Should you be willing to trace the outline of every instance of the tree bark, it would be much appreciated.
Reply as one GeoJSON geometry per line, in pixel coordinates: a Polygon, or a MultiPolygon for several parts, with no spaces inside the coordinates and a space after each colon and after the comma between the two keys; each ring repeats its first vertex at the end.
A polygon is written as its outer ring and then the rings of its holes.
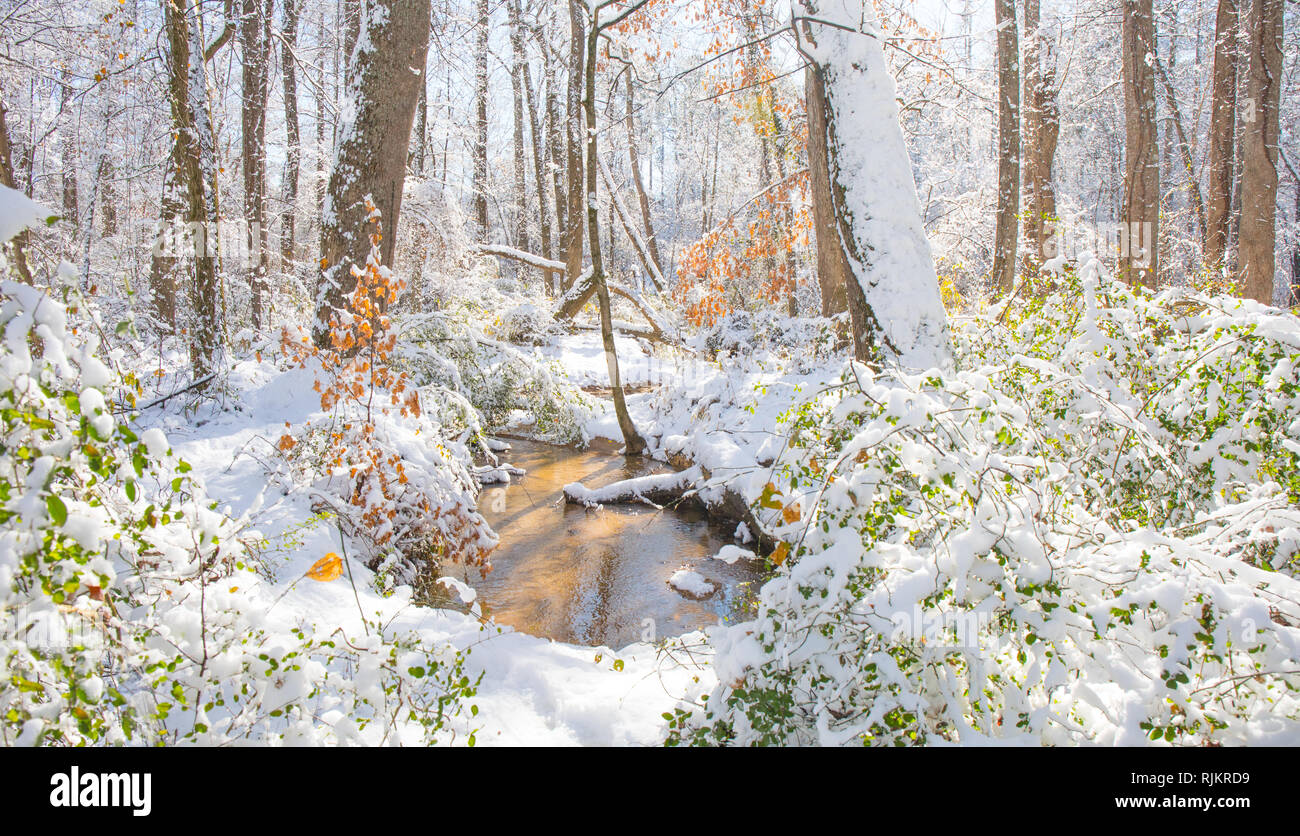
{"type": "Polygon", "coordinates": [[[164,30],[167,43],[168,97],[172,120],[173,144],[163,186],[160,215],[164,224],[183,222],[194,235],[193,277],[187,284],[188,310],[185,317],[178,317],[177,298],[180,257],[161,248],[155,248],[151,269],[152,308],[163,329],[182,329],[188,342],[194,380],[211,376],[219,362],[224,338],[220,281],[217,271],[219,251],[215,138],[208,110],[205,51],[198,6],[186,7],[183,0],[163,0],[164,30]]]}
{"type": "Polygon", "coordinates": [[[1127,252],[1120,252],[1119,274],[1130,285],[1144,284],[1153,289],[1157,286],[1160,194],[1160,172],[1155,95],[1155,71],[1148,57],[1156,55],[1155,26],[1151,0],[1123,0],[1122,45],[1126,135],[1123,215],[1120,220],[1127,232],[1127,252]]]}
{"type": "MultiPolygon", "coordinates": [[[[835,216],[828,162],[826,157],[827,109],[825,86],[821,75],[811,64],[805,72],[805,95],[808,118],[808,150],[818,278],[822,316],[831,317],[848,309],[847,284],[851,279],[849,266],[838,244],[838,226],[835,216]]],[[[706,215],[705,222],[711,221],[706,215]]]]}
{"type": "Polygon", "coordinates": [[[1024,128],[1021,145],[1024,150],[1023,171],[1023,195],[1025,207],[1025,247],[1023,262],[1026,274],[1035,275],[1049,254],[1049,242],[1052,236],[1056,212],[1055,195],[1052,172],[1059,133],[1059,112],[1056,100],[1055,73],[1049,61],[1050,45],[1040,30],[1039,0],[1025,0],[1024,97],[1024,128]]]}
{"type": "MultiPolygon", "coordinates": [[[[550,260],[553,254],[552,245],[550,201],[548,193],[544,162],[545,157],[543,139],[536,98],[532,85],[530,66],[526,53],[521,64],[522,82],[527,110],[537,203],[537,214],[541,251],[544,258],[550,260]]],[[[558,293],[558,284],[555,279],[560,273],[548,270],[543,272],[545,289],[548,296],[558,293]]],[[[516,7],[515,15],[521,19],[520,0],[514,0],[516,7]]],[[[547,60],[544,53],[542,59],[547,60]]]]}
{"type": "Polygon", "coordinates": [[[585,129],[583,124],[584,30],[583,8],[577,0],[569,0],[570,24],[570,59],[566,106],[567,144],[567,156],[566,257],[565,292],[570,291],[582,272],[583,254],[583,226],[585,222],[583,154],[585,129]]]}
{"type": "Polygon", "coordinates": [[[1282,53],[1284,0],[1251,0],[1246,30],[1249,61],[1242,153],[1241,204],[1239,241],[1242,287],[1245,296],[1265,304],[1271,304],[1274,290],[1275,264],[1276,207],[1279,157],[1280,95],[1282,84],[1282,53]]]}
{"type": "Polygon", "coordinates": [[[247,276],[251,293],[251,312],[253,329],[260,330],[264,324],[264,297],[267,281],[267,252],[268,246],[266,183],[266,112],[269,93],[269,40],[266,29],[269,22],[262,6],[262,0],[242,0],[239,28],[239,39],[242,50],[242,75],[241,140],[244,194],[244,214],[248,229],[247,276]]]}
{"type": "Polygon", "coordinates": [[[509,23],[512,67],[511,74],[513,117],[513,152],[512,161],[513,183],[512,205],[514,209],[512,221],[516,227],[514,238],[515,245],[526,251],[531,251],[532,247],[529,234],[526,208],[527,200],[526,173],[528,168],[525,147],[525,116],[523,82],[523,68],[527,60],[524,50],[520,3],[514,0],[507,3],[509,23]]]}
{"type": "Polygon", "coordinates": [[[1020,84],[1018,35],[1014,0],[995,0],[998,104],[998,185],[992,277],[994,287],[999,293],[1008,294],[1014,290],[1020,204],[1020,84]]]}
{"type": "Polygon", "coordinates": [[[628,139],[629,166],[641,213],[644,232],[644,241],[649,255],[658,269],[663,269],[660,257],[653,223],[649,197],[642,178],[635,122],[635,77],[630,65],[626,72],[626,128],[628,139]]]}
{"type": "Polygon", "coordinates": [[[412,72],[411,67],[424,67],[428,49],[430,0],[367,0],[362,16],[369,48],[354,51],[355,65],[349,72],[354,80],[348,92],[353,119],[343,125],[327,192],[322,225],[322,271],[319,279],[313,333],[317,346],[328,346],[332,312],[343,307],[356,284],[350,268],[364,266],[369,252],[366,199],[370,198],[381,213],[384,233],[381,243],[382,262],[391,268],[399,223],[408,147],[422,73],[412,72]]]}
{"type": "Polygon", "coordinates": [[[296,67],[294,53],[296,49],[301,0],[284,0],[284,24],[281,57],[285,121],[286,125],[286,157],[283,188],[283,211],[281,231],[281,258],[285,269],[292,270],[295,259],[296,209],[298,193],[298,181],[301,163],[301,140],[298,110],[296,67]]]}
{"type": "Polygon", "coordinates": [[[99,185],[99,198],[100,212],[102,219],[102,233],[105,237],[114,236],[118,233],[118,209],[117,202],[118,198],[114,185],[116,170],[107,153],[100,155],[96,178],[99,185]]]}
{"type": "Polygon", "coordinates": [[[602,30],[598,17],[600,7],[596,5],[586,41],[585,79],[583,110],[585,117],[585,190],[589,198],[586,202],[586,215],[593,282],[600,312],[601,333],[616,416],[625,444],[624,454],[630,456],[641,455],[646,446],[628,412],[621,380],[613,330],[610,294],[603,264],[599,234],[599,208],[596,201],[598,152],[596,128],[596,72],[599,37],[602,30]]]}
{"type": "Polygon", "coordinates": [[[1219,0],[1216,19],[1212,79],[1212,97],[1207,168],[1206,209],[1206,228],[1203,240],[1203,255],[1206,268],[1213,273],[1221,272],[1228,265],[1227,254],[1231,231],[1231,215],[1233,186],[1237,74],[1238,0],[1219,0]]]}
{"type": "Polygon", "coordinates": [[[472,151],[472,202],[476,238],[480,241],[485,241],[489,224],[488,217],[488,176],[487,153],[488,131],[488,55],[491,5],[488,0],[477,0],[475,63],[475,113],[474,120],[475,132],[472,151]]]}

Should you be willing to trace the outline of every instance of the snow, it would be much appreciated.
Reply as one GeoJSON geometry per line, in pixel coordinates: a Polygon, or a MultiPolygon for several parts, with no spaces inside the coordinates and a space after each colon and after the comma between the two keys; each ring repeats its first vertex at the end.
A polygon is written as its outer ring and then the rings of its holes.
{"type": "Polygon", "coordinates": [[[691,569],[684,567],[674,572],[667,582],[675,589],[692,597],[703,598],[710,596],[716,591],[716,586],[702,575],[691,569]]]}
{"type": "Polygon", "coordinates": [[[617,501],[621,497],[632,496],[647,501],[646,497],[653,492],[682,490],[702,479],[702,471],[696,466],[680,472],[661,474],[654,474],[625,480],[600,488],[590,489],[579,483],[566,484],[563,489],[566,497],[572,501],[591,507],[604,503],[617,501]]]}
{"type": "Polygon", "coordinates": [[[736,563],[739,559],[754,560],[758,559],[758,556],[753,552],[735,545],[730,545],[723,546],[713,558],[730,565],[736,563]]]}
{"type": "Polygon", "coordinates": [[[16,190],[0,185],[0,242],[6,242],[26,228],[33,227],[50,217],[56,214],[37,203],[16,190]]]}

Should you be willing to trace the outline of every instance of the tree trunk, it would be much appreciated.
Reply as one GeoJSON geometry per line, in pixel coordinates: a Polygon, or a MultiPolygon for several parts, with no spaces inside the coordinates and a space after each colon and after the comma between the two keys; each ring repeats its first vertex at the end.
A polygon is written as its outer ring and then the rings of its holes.
{"type": "Polygon", "coordinates": [[[1246,26],[1249,62],[1245,122],[1243,137],[1239,247],[1243,294],[1263,304],[1271,304],[1274,290],[1276,201],[1278,183],[1280,94],[1283,81],[1282,52],[1284,0],[1252,0],[1246,26]]]}
{"type": "Polygon", "coordinates": [[[116,171],[107,153],[100,155],[98,163],[99,170],[96,176],[99,187],[99,196],[100,212],[102,219],[102,233],[105,237],[114,236],[118,233],[118,215],[117,196],[114,186],[116,171]]]}
{"type": "Polygon", "coordinates": [[[622,386],[613,330],[610,294],[601,254],[598,205],[594,198],[597,191],[597,183],[596,84],[597,53],[601,27],[598,18],[592,20],[587,40],[583,110],[585,117],[585,191],[592,199],[586,200],[586,216],[592,265],[592,279],[600,311],[601,333],[616,416],[625,444],[624,454],[629,456],[640,455],[646,446],[629,415],[622,386]]]}
{"type": "Polygon", "coordinates": [[[821,96],[809,96],[810,159],[823,160],[828,191],[813,193],[814,202],[831,200],[835,237],[818,235],[819,261],[823,250],[836,262],[836,272],[844,276],[852,326],[855,357],[861,360],[895,360],[905,367],[922,369],[951,365],[947,323],[899,118],[896,92],[879,40],[854,30],[879,31],[870,7],[846,0],[797,0],[793,9],[800,18],[800,47],[817,82],[808,86],[821,96]]]}
{"type": "Polygon", "coordinates": [[[998,121],[998,187],[992,276],[994,288],[1003,295],[1012,292],[1015,286],[1016,256],[1018,240],[1020,163],[1020,84],[1018,36],[1014,0],[995,0],[995,13],[997,53],[998,121]]]}
{"type": "MultiPolygon", "coordinates": [[[[780,215],[783,225],[781,238],[784,244],[785,268],[787,276],[787,314],[792,317],[798,315],[797,292],[797,262],[794,248],[786,238],[791,235],[794,228],[794,219],[788,183],[784,198],[781,202],[780,215]]],[[[770,83],[766,88],[767,110],[772,116],[772,133],[769,139],[777,172],[778,182],[786,183],[787,175],[784,150],[778,146],[777,141],[783,134],[783,128],[780,117],[775,105],[775,95],[773,87],[770,83]]]]}
{"type": "Polygon", "coordinates": [[[1039,0],[1025,0],[1024,97],[1024,128],[1021,146],[1024,150],[1022,178],[1025,209],[1025,250],[1022,259],[1026,274],[1035,275],[1049,254],[1049,242],[1052,236],[1056,209],[1052,172],[1059,133],[1059,113],[1056,101],[1055,74],[1049,62],[1050,45],[1040,30],[1039,0]]]}
{"type": "Polygon", "coordinates": [[[1233,187],[1237,74],[1238,0],[1219,0],[1216,20],[1212,80],[1212,97],[1207,168],[1206,211],[1206,228],[1203,240],[1203,255],[1206,268],[1213,273],[1221,272],[1227,265],[1227,251],[1231,233],[1231,212],[1233,187]]]}
{"type": "Polygon", "coordinates": [[[79,171],[76,132],[71,112],[70,99],[71,88],[66,69],[60,82],[59,145],[61,157],[62,197],[62,213],[65,220],[76,226],[80,225],[77,175],[79,171]]]}
{"type": "Polygon", "coordinates": [[[363,4],[369,0],[342,0],[342,19],[344,39],[341,45],[342,51],[341,61],[343,76],[343,88],[350,88],[355,79],[353,73],[353,53],[359,38],[363,15],[363,4]]]}
{"type": "Polygon", "coordinates": [[[525,148],[525,123],[523,81],[523,68],[527,61],[524,47],[520,5],[519,0],[514,0],[508,4],[512,68],[511,75],[513,114],[513,152],[512,165],[514,190],[512,196],[512,203],[514,210],[512,221],[516,227],[514,238],[515,245],[526,251],[532,250],[528,227],[526,207],[527,201],[526,177],[527,163],[525,148]]]}
{"type": "Polygon", "coordinates": [[[168,97],[172,120],[173,144],[163,185],[161,219],[164,224],[185,223],[193,237],[194,252],[192,280],[187,283],[188,310],[183,318],[177,316],[177,281],[181,259],[178,254],[156,246],[151,267],[152,308],[163,329],[181,329],[188,340],[193,376],[197,380],[210,376],[219,363],[224,334],[221,316],[217,226],[218,218],[215,140],[208,109],[205,55],[198,5],[186,9],[183,0],[163,0],[164,30],[167,43],[168,97]]]}
{"type": "MultiPolygon", "coordinates": [[[[527,110],[537,202],[537,214],[542,256],[550,261],[553,254],[548,192],[545,172],[543,139],[535,94],[532,85],[529,61],[525,55],[521,64],[522,82],[527,110]]],[[[548,270],[543,273],[546,293],[551,296],[558,292],[558,285],[555,279],[559,274],[548,270]]],[[[521,18],[521,11],[516,8],[515,15],[521,18]]],[[[514,0],[516,7],[520,6],[520,0],[514,0]]],[[[543,62],[547,59],[543,53],[543,62]]]]}
{"type": "Polygon", "coordinates": [[[629,166],[641,213],[644,232],[644,239],[649,255],[657,267],[662,268],[653,222],[649,198],[641,174],[640,162],[635,124],[635,77],[630,65],[626,72],[626,128],[628,139],[629,166]]]}
{"type": "Polygon", "coordinates": [[[847,284],[850,279],[848,262],[843,257],[838,241],[838,225],[836,220],[824,138],[827,134],[827,101],[822,75],[810,65],[805,74],[805,96],[809,127],[808,153],[816,250],[816,257],[822,316],[830,317],[848,309],[847,284]]]}
{"type": "MultiPolygon", "coordinates": [[[[314,213],[323,227],[323,208],[325,204],[331,149],[327,143],[326,125],[333,125],[334,117],[327,103],[327,74],[324,66],[319,66],[314,98],[315,110],[315,141],[316,155],[315,176],[311,179],[315,183],[314,194],[314,213]]],[[[318,37],[324,38],[326,31],[326,17],[322,7],[318,21],[318,37]]],[[[323,239],[321,235],[316,234],[318,249],[314,264],[320,265],[324,250],[319,248],[323,239]]],[[[335,50],[330,50],[330,54],[335,54],[335,50]]]]}
{"type": "Polygon", "coordinates": [[[583,254],[583,225],[585,221],[583,155],[584,142],[583,107],[582,101],[584,72],[583,62],[584,36],[584,10],[577,0],[569,0],[570,24],[570,59],[566,106],[567,144],[567,175],[568,181],[566,214],[566,272],[564,290],[570,291],[582,272],[583,254]]]}
{"type": "Polygon", "coordinates": [[[266,113],[269,90],[269,41],[265,31],[267,23],[261,0],[242,0],[239,39],[243,54],[242,69],[241,140],[244,194],[244,214],[248,229],[247,275],[251,294],[251,313],[253,329],[260,330],[264,324],[264,297],[267,280],[266,150],[266,113]]]}
{"type": "Polygon", "coordinates": [[[284,24],[281,56],[285,121],[286,125],[286,157],[283,188],[283,211],[280,246],[283,269],[292,270],[295,259],[296,211],[298,192],[298,181],[301,163],[301,139],[298,112],[296,68],[294,54],[297,42],[297,31],[301,0],[284,0],[284,24]]]}
{"type": "Polygon", "coordinates": [[[472,151],[472,200],[474,221],[476,226],[475,235],[480,242],[486,240],[488,229],[488,176],[487,153],[488,131],[488,55],[491,5],[488,0],[477,0],[475,63],[475,132],[472,151]]]}
{"type": "Polygon", "coordinates": [[[369,196],[381,213],[384,233],[381,243],[381,259],[386,266],[392,267],[405,177],[407,153],[422,74],[410,70],[425,66],[429,36],[430,0],[367,0],[362,21],[369,49],[357,49],[355,65],[348,72],[355,79],[349,89],[351,120],[343,125],[328,186],[322,226],[322,272],[318,282],[314,336],[317,346],[329,346],[330,322],[334,310],[343,308],[356,283],[350,268],[364,266],[369,252],[366,200],[369,196]]]}
{"type": "Polygon", "coordinates": [[[543,30],[540,26],[535,29],[535,36],[541,50],[544,76],[547,149],[548,169],[551,173],[550,186],[554,196],[555,238],[557,251],[567,248],[566,190],[564,181],[565,175],[560,162],[564,152],[564,140],[561,130],[567,136],[567,129],[562,128],[568,124],[560,111],[556,66],[559,61],[551,52],[543,30]]]}
{"type": "Polygon", "coordinates": [[[1127,252],[1120,252],[1119,274],[1130,285],[1144,284],[1153,289],[1157,286],[1160,194],[1160,172],[1155,95],[1155,71],[1148,57],[1156,54],[1155,27],[1151,0],[1123,0],[1122,45],[1126,135],[1123,215],[1120,220],[1127,233],[1127,252]]]}

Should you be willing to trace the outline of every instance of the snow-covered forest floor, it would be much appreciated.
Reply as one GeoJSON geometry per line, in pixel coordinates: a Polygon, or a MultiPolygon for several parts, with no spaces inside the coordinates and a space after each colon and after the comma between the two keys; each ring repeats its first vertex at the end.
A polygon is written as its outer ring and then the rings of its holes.
{"type": "MultiPolygon", "coordinates": [[[[471,650],[465,669],[471,676],[484,675],[473,699],[480,712],[464,729],[475,728],[477,745],[656,745],[662,738],[663,717],[691,687],[712,686],[708,651],[697,634],[686,636],[661,649],[644,643],[622,648],[596,648],[567,645],[483,623],[471,613],[416,605],[409,585],[384,595],[376,587],[374,574],[356,556],[359,546],[348,548],[356,585],[355,595],[345,576],[327,584],[301,580],[312,564],[328,553],[340,551],[339,531],[332,521],[315,515],[309,492],[295,485],[277,462],[274,444],[287,425],[299,426],[321,416],[311,374],[300,369],[281,370],[273,360],[250,357],[231,364],[226,403],[235,410],[208,403],[193,414],[155,409],[145,413],[140,424],[163,429],[178,456],[191,463],[211,496],[223,498],[223,510],[249,527],[241,537],[258,542],[267,596],[279,600],[275,613],[285,624],[309,623],[326,632],[341,628],[350,636],[363,634],[359,610],[388,629],[416,631],[424,642],[471,650]]],[[[608,383],[601,373],[605,357],[593,349],[588,334],[559,337],[537,350],[540,356],[557,360],[581,385],[608,383]]],[[[625,346],[630,383],[638,380],[636,369],[650,370],[649,358],[630,339],[625,346]]],[[[617,430],[601,412],[584,425],[590,436],[617,439],[617,430]]]]}
{"type": "MultiPolygon", "coordinates": [[[[414,602],[412,586],[387,583],[357,557],[365,546],[340,537],[340,528],[314,504],[313,474],[293,473],[276,444],[286,430],[329,418],[320,408],[314,373],[286,364],[273,342],[247,347],[224,371],[222,395],[216,399],[172,398],[141,413],[137,426],[162,430],[176,455],[193,466],[194,476],[237,524],[258,563],[257,583],[281,626],[310,625],[309,631],[359,636],[375,623],[396,634],[412,632],[425,644],[469,651],[464,671],[479,682],[472,700],[479,713],[452,730],[451,742],[473,735],[476,745],[659,745],[664,737],[664,715],[681,701],[717,685],[710,666],[712,651],[703,632],[615,648],[570,645],[524,634],[483,620],[473,608],[474,593],[448,580],[466,606],[437,609],[414,602]],[[355,587],[346,573],[326,584],[303,579],[325,554],[346,552],[355,587]]],[[[759,497],[767,470],[783,442],[778,418],[802,391],[813,391],[837,378],[843,361],[830,355],[831,322],[739,317],[708,334],[709,345],[721,349],[717,360],[699,339],[700,350],[656,345],[621,335],[616,343],[630,410],[651,444],[650,454],[666,461],[682,455],[718,474],[714,486],[733,486],[749,499],[759,497]],[[756,324],[776,345],[754,348],[756,324]],[[805,349],[810,359],[792,361],[791,356],[805,349]]],[[[541,345],[519,344],[512,348],[556,375],[555,386],[591,390],[575,413],[575,443],[622,440],[608,397],[608,373],[599,335],[593,332],[553,333],[541,345]]],[[[529,411],[512,411],[502,429],[527,435],[537,429],[529,411]]],[[[180,387],[163,374],[153,384],[160,398],[180,387]]],[[[498,453],[501,464],[509,463],[508,449],[498,453]]]]}

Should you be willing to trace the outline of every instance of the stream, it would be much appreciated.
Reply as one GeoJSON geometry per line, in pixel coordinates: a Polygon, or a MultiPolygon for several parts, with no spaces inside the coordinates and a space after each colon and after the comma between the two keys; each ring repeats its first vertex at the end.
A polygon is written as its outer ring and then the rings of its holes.
{"type": "Polygon", "coordinates": [[[618,649],[634,642],[672,637],[723,621],[743,621],[761,580],[761,571],[742,560],[731,566],[709,558],[730,540],[731,528],[711,523],[703,512],[615,504],[596,510],[564,503],[563,485],[578,481],[592,487],[670,469],[662,463],[620,456],[612,445],[594,446],[586,450],[511,439],[511,450],[499,454],[501,459],[527,471],[508,485],[488,485],[479,496],[479,509],[502,540],[490,558],[494,569],[483,579],[476,568],[449,563],[443,572],[462,579],[476,590],[485,614],[522,632],[569,643],[618,649]],[[668,586],[668,577],[685,564],[716,584],[715,593],[696,601],[668,586]]]}

